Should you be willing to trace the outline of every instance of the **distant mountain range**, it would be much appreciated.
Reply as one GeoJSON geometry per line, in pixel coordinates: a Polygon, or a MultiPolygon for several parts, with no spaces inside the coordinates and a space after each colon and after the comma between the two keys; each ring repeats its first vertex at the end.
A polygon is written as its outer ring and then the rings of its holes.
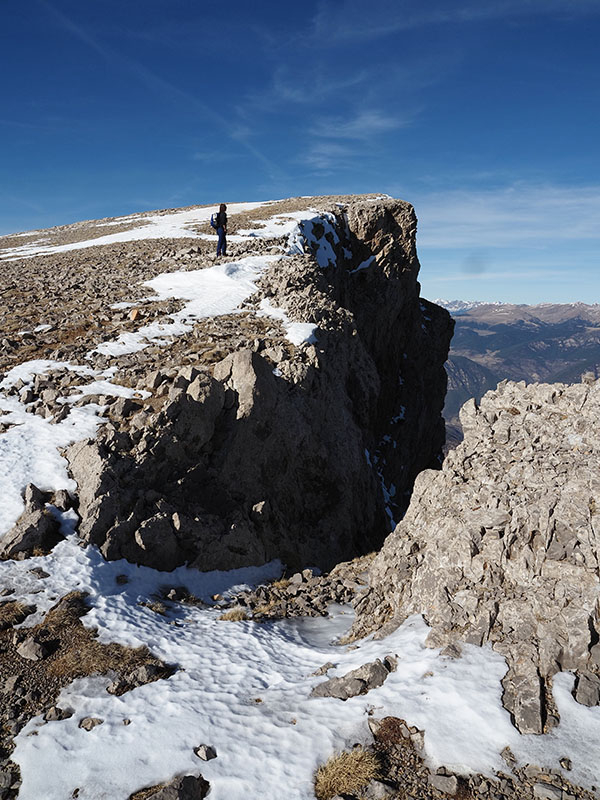
{"type": "Polygon", "coordinates": [[[582,373],[591,371],[598,377],[600,373],[600,304],[589,305],[582,303],[524,305],[438,300],[434,301],[449,310],[455,319],[455,331],[446,368],[448,375],[448,390],[444,412],[450,442],[461,439],[458,411],[465,401],[471,397],[478,399],[504,379],[531,382],[579,382],[582,373]]]}
{"type": "Polygon", "coordinates": [[[453,315],[465,312],[477,307],[484,305],[490,305],[494,306],[501,305],[503,304],[498,302],[474,301],[450,300],[450,301],[437,298],[432,302],[446,309],[453,315]]]}

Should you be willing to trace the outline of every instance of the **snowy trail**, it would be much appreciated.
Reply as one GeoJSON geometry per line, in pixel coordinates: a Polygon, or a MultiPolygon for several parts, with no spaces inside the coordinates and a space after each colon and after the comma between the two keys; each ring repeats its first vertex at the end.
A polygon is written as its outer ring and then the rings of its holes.
{"type": "Polygon", "coordinates": [[[218,316],[235,312],[240,303],[256,291],[256,281],[267,267],[282,256],[266,256],[252,256],[194,271],[179,271],[161,274],[144,284],[155,291],[159,299],[176,298],[188,301],[182,310],[168,316],[173,322],[155,322],[142,327],[135,333],[124,333],[117,340],[100,344],[96,352],[116,356],[134,352],[147,346],[151,343],[166,344],[166,337],[181,335],[192,329],[195,321],[202,318],[218,316]]]}

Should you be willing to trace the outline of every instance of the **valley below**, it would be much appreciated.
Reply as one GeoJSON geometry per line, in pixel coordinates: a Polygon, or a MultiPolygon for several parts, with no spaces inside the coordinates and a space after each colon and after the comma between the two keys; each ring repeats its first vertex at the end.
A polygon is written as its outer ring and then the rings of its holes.
{"type": "Polygon", "coordinates": [[[448,390],[444,411],[450,444],[461,440],[458,413],[462,405],[473,396],[478,402],[484,394],[503,380],[552,383],[556,382],[569,383],[578,382],[584,373],[591,373],[597,378],[600,374],[600,306],[581,303],[559,304],[517,305],[498,303],[455,303],[436,300],[438,304],[451,310],[456,324],[446,370],[448,374],[448,390]]]}

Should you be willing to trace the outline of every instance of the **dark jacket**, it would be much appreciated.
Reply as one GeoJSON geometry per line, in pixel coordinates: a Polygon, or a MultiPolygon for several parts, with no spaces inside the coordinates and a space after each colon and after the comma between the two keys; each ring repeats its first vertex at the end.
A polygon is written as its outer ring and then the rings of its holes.
{"type": "Polygon", "coordinates": [[[226,228],[227,226],[227,216],[226,212],[218,212],[215,219],[216,221],[216,228],[221,228],[219,227],[226,228]]]}

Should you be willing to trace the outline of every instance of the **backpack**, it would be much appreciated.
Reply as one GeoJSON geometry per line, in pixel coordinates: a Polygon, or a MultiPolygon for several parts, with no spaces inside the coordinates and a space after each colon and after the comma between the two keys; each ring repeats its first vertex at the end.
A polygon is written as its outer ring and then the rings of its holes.
{"type": "Polygon", "coordinates": [[[211,214],[210,224],[213,229],[217,229],[218,227],[218,214],[213,214],[212,216],[211,214]]]}

